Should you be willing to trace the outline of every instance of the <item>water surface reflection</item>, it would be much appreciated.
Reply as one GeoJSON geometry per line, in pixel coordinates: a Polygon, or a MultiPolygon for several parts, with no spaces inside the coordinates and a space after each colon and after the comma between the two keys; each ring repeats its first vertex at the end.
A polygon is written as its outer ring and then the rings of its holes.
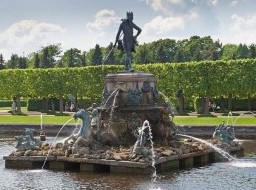
{"type": "Polygon", "coordinates": [[[158,177],[156,181],[152,181],[151,176],[129,175],[117,175],[105,173],[66,172],[45,170],[27,170],[5,169],[2,156],[9,155],[14,149],[14,142],[6,140],[0,141],[0,189],[10,189],[14,190],[19,189],[28,189],[49,190],[53,189],[58,190],[92,189],[105,190],[109,189],[122,190],[146,190],[150,189],[161,190],[167,189],[174,190],[191,190],[195,189],[199,190],[208,189],[241,189],[252,190],[256,189],[256,160],[255,149],[256,141],[241,141],[246,150],[246,157],[231,162],[217,163],[203,167],[180,171],[176,171],[165,173],[161,173],[158,177]]]}

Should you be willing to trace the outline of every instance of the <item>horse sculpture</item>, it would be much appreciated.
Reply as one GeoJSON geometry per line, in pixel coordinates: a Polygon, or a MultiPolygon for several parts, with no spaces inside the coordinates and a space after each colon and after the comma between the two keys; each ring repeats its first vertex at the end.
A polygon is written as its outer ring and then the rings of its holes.
{"type": "Polygon", "coordinates": [[[83,143],[88,145],[91,139],[91,124],[90,126],[91,120],[89,112],[83,109],[80,109],[79,111],[73,114],[74,119],[77,120],[78,118],[82,120],[82,123],[78,132],[74,134],[71,135],[64,140],[64,149],[68,150],[68,143],[71,139],[74,142],[72,148],[72,154],[74,154],[78,153],[80,144],[83,143]]]}
{"type": "Polygon", "coordinates": [[[222,142],[231,143],[235,138],[234,132],[233,128],[230,125],[220,124],[219,125],[215,130],[213,134],[213,138],[220,140],[222,142]]]}

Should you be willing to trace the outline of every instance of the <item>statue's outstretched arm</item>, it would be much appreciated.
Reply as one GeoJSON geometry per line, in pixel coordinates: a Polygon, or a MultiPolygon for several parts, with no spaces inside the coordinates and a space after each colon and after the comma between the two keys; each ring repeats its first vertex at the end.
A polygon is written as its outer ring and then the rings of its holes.
{"type": "Polygon", "coordinates": [[[133,22],[133,28],[137,30],[137,35],[136,33],[135,37],[139,36],[142,31],[142,29],[135,24],[133,22]]]}

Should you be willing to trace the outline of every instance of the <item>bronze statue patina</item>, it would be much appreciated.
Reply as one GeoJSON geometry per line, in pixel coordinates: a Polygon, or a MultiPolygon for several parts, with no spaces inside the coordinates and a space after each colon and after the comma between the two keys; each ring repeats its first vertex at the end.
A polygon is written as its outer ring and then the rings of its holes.
{"type": "Polygon", "coordinates": [[[90,127],[91,129],[90,123],[91,125],[91,120],[90,115],[88,111],[83,109],[80,109],[79,111],[73,114],[74,119],[78,119],[78,118],[82,120],[82,123],[78,132],[71,135],[65,139],[63,144],[64,144],[63,148],[64,150],[68,150],[70,142],[69,144],[70,139],[71,140],[73,141],[72,148],[72,154],[77,154],[79,151],[81,144],[86,144],[90,143],[91,139],[91,132],[90,127]]]}
{"type": "Polygon", "coordinates": [[[25,133],[24,135],[16,136],[15,137],[15,141],[16,139],[17,143],[15,147],[20,151],[24,151],[31,150],[39,149],[41,147],[41,143],[42,144],[40,139],[34,137],[34,133],[33,135],[34,129],[25,128],[27,129],[25,129],[25,133]]]}
{"type": "Polygon", "coordinates": [[[213,134],[213,138],[215,138],[221,141],[221,142],[225,142],[230,144],[235,138],[234,132],[234,128],[232,126],[228,125],[226,125],[223,123],[224,124],[219,124],[218,126],[215,130],[213,134]]]}
{"type": "Polygon", "coordinates": [[[137,38],[139,34],[140,34],[142,30],[137,25],[133,23],[133,12],[127,12],[127,17],[126,19],[122,19],[122,23],[121,23],[118,31],[116,36],[116,40],[114,46],[115,48],[118,43],[118,49],[122,49],[125,50],[126,54],[125,65],[125,70],[127,70],[133,72],[134,70],[132,69],[131,62],[131,53],[134,52],[135,52],[135,46],[137,43],[137,38]],[[133,34],[133,29],[137,29],[137,33],[134,37],[133,34]],[[122,40],[120,39],[123,34],[123,38],[122,40]]]}

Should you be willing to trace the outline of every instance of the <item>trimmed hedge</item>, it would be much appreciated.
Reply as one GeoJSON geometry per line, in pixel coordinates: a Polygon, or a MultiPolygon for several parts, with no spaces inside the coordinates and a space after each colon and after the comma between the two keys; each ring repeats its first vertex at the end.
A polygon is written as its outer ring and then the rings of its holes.
{"type": "MultiPolygon", "coordinates": [[[[143,65],[138,65],[134,64],[134,69],[140,71],[148,72],[154,74],[157,80],[157,89],[164,94],[178,106],[175,95],[178,89],[184,89],[185,100],[185,107],[191,108],[192,103],[196,97],[202,97],[206,96],[215,99],[219,97],[227,98],[230,95],[245,99],[250,95],[253,99],[256,97],[256,59],[247,60],[215,61],[209,61],[182,63],[159,63],[143,65]]],[[[107,65],[103,67],[99,66],[91,66],[75,68],[60,68],[38,69],[5,69],[0,71],[0,98],[10,98],[18,95],[25,98],[32,97],[36,97],[40,99],[53,97],[66,99],[69,94],[75,95],[79,98],[81,97],[85,101],[84,105],[91,105],[92,102],[98,102],[102,97],[102,93],[104,86],[104,77],[110,73],[116,73],[124,68],[121,66],[114,66],[107,65]]],[[[32,103],[37,105],[30,105],[28,109],[41,109],[39,103],[32,103]]],[[[246,109],[247,103],[243,106],[233,105],[235,109],[246,109]]],[[[60,101],[54,101],[53,105],[55,110],[59,110],[58,105],[60,101]]],[[[255,109],[255,103],[252,108],[255,109]]],[[[48,103],[51,107],[51,102],[48,103]]]]}
{"type": "Polygon", "coordinates": [[[39,111],[46,110],[59,111],[59,100],[56,98],[49,98],[48,101],[48,108],[43,107],[46,105],[46,99],[29,99],[28,102],[27,110],[30,111],[39,111]]]}
{"type": "MultiPolygon", "coordinates": [[[[12,102],[14,101],[11,100],[0,100],[0,107],[11,107],[12,106],[12,102]]],[[[27,105],[27,100],[21,100],[21,107],[26,107],[27,105]]]]}
{"type": "MultiPolygon", "coordinates": [[[[244,99],[234,98],[232,100],[232,111],[247,111],[248,109],[248,99],[244,99]]],[[[216,99],[210,100],[211,103],[215,102],[216,106],[220,106],[223,111],[228,110],[228,100],[227,98],[223,98],[221,99],[216,99]]],[[[203,112],[201,110],[202,98],[196,98],[195,101],[195,105],[194,103],[195,110],[199,113],[203,112]]],[[[252,98],[254,99],[251,99],[252,106],[252,110],[256,110],[256,98],[252,98]]]]}

